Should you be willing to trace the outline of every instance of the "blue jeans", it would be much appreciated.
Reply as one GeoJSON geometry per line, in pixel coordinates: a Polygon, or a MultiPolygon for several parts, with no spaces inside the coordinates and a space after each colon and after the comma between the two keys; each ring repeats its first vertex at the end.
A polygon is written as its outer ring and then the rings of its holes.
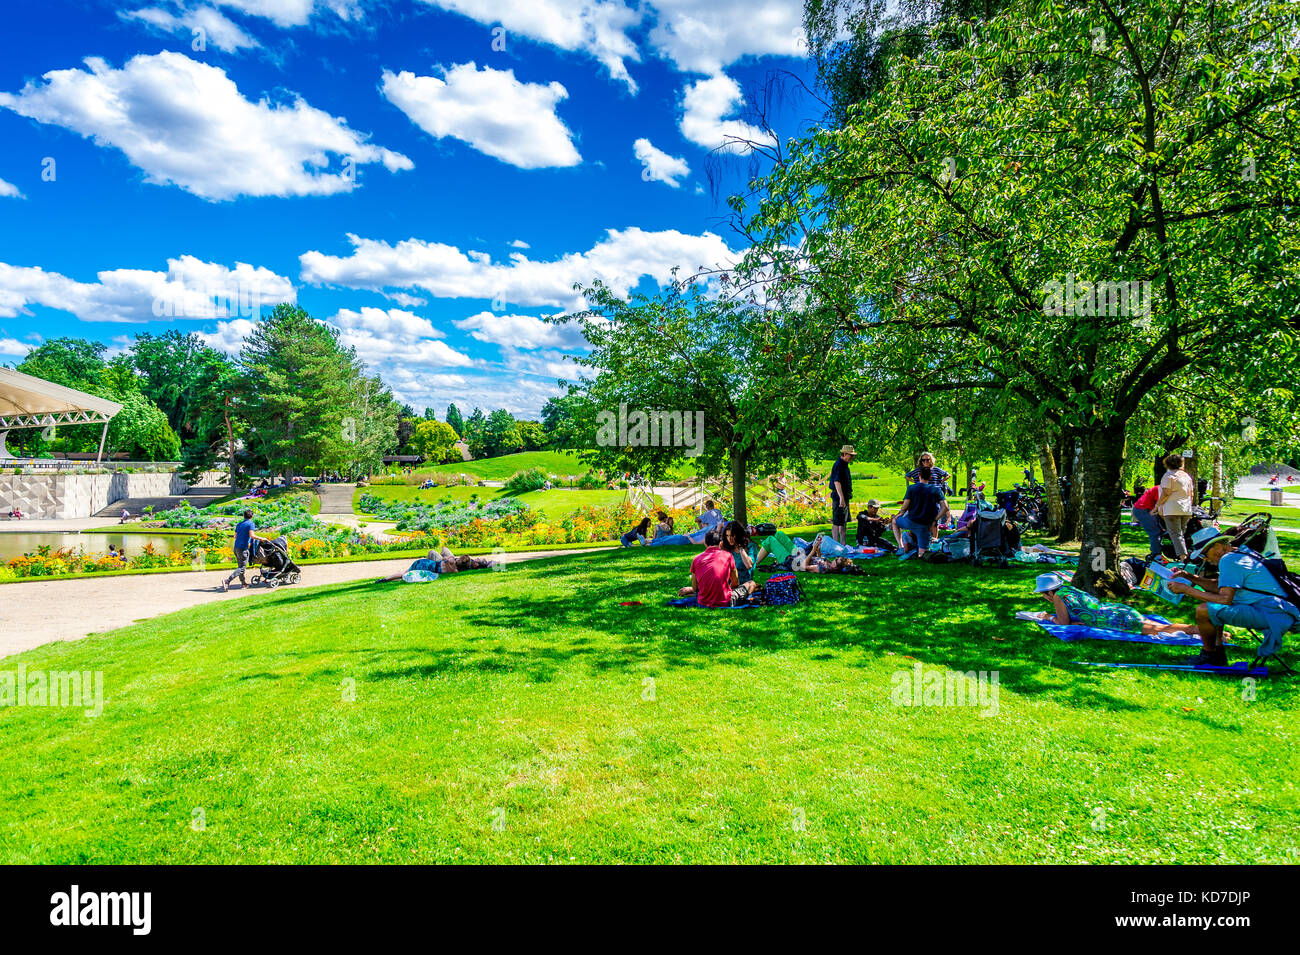
{"type": "Polygon", "coordinates": [[[1132,511],[1133,517],[1148,535],[1149,543],[1149,555],[1159,555],[1163,552],[1161,545],[1163,528],[1159,517],[1147,509],[1134,507],[1132,511]]]}
{"type": "Polygon", "coordinates": [[[900,530],[910,530],[916,535],[918,543],[918,551],[923,552],[928,550],[931,539],[931,524],[922,524],[914,520],[907,513],[896,518],[896,524],[900,530]]]}
{"type": "Polygon", "coordinates": [[[1285,632],[1295,626],[1297,621],[1292,614],[1282,609],[1280,600],[1278,605],[1225,604],[1206,603],[1209,621],[1217,627],[1234,626],[1259,631],[1263,636],[1263,640],[1257,652],[1260,657],[1270,656],[1280,650],[1285,632]]]}
{"type": "Polygon", "coordinates": [[[686,545],[694,543],[685,535],[674,534],[662,536],[649,541],[648,546],[673,545],[686,545]]]}

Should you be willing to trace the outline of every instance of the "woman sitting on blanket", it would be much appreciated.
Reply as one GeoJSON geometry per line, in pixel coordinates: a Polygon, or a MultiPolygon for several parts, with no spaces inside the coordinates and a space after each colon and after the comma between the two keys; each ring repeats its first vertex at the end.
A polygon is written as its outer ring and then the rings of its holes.
{"type": "Polygon", "coordinates": [[[1148,619],[1137,609],[1121,603],[1105,602],[1093,595],[1073,587],[1060,574],[1042,574],[1037,578],[1035,592],[1051,602],[1055,610],[1054,614],[1044,612],[1041,616],[1043,620],[1065,626],[1084,626],[1152,636],[1164,636],[1179,633],[1191,634],[1196,632],[1195,624],[1161,623],[1148,619]]]}
{"type": "Polygon", "coordinates": [[[752,580],[754,569],[757,565],[758,547],[752,541],[745,525],[733,520],[726,523],[723,527],[720,549],[732,555],[735,564],[739,582],[743,585],[752,580]]]}
{"type": "Polygon", "coordinates": [[[651,520],[647,515],[636,527],[620,536],[620,542],[623,547],[631,546],[632,543],[639,540],[641,544],[647,545],[646,535],[649,531],[651,520]]]}
{"type": "Polygon", "coordinates": [[[426,557],[414,561],[405,573],[401,573],[378,579],[376,582],[390,582],[402,580],[406,573],[419,571],[436,574],[449,574],[465,570],[494,568],[498,563],[485,558],[455,555],[444,545],[440,551],[429,550],[426,557]]]}

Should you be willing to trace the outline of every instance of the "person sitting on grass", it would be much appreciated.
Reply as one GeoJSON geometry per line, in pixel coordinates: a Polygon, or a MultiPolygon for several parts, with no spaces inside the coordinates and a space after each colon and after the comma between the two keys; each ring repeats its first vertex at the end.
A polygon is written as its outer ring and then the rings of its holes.
{"type": "Polygon", "coordinates": [[[731,555],[735,564],[739,582],[744,585],[753,580],[754,569],[757,565],[757,547],[752,541],[746,526],[734,520],[724,524],[720,548],[731,555]]]}
{"type": "Polygon", "coordinates": [[[1202,559],[1219,569],[1217,579],[1189,574],[1181,570],[1174,571],[1175,579],[1166,585],[1171,592],[1188,596],[1198,601],[1196,612],[1197,629],[1203,645],[1202,652],[1188,661],[1191,666],[1227,666],[1226,651],[1223,645],[1223,630],[1226,625],[1259,631],[1264,638],[1257,653],[1262,659],[1280,650],[1284,633],[1300,623],[1300,609],[1290,602],[1270,570],[1257,555],[1244,549],[1234,550],[1231,536],[1218,534],[1216,528],[1204,528],[1193,536],[1194,551],[1189,555],[1192,560],[1202,559]]]}
{"type": "Polygon", "coordinates": [[[674,519],[663,510],[658,510],[656,513],[657,522],[655,526],[655,539],[673,535],[675,523],[674,519]]]}
{"type": "Polygon", "coordinates": [[[453,553],[444,545],[440,551],[428,550],[426,557],[415,560],[405,572],[377,579],[376,583],[394,582],[403,579],[406,573],[421,571],[441,575],[476,569],[491,569],[498,566],[497,562],[482,557],[458,556],[453,553]]]}
{"type": "Polygon", "coordinates": [[[1059,574],[1049,573],[1037,577],[1034,591],[1052,604],[1054,612],[1045,612],[1040,615],[1043,620],[1065,626],[1084,626],[1152,636],[1188,635],[1194,628],[1191,624],[1173,623],[1164,624],[1148,619],[1137,609],[1121,603],[1106,602],[1089,593],[1069,585],[1068,579],[1059,574]]]}
{"type": "Polygon", "coordinates": [[[642,519],[640,523],[620,537],[621,546],[626,547],[630,546],[633,542],[638,541],[643,545],[647,545],[646,535],[649,531],[651,522],[650,518],[647,516],[642,519]]]}
{"type": "Polygon", "coordinates": [[[869,546],[879,547],[892,552],[896,549],[896,544],[885,536],[892,518],[881,510],[880,500],[873,498],[868,500],[866,509],[858,515],[859,521],[859,533],[857,537],[858,547],[869,546]]]}
{"type": "Polygon", "coordinates": [[[691,585],[679,590],[679,596],[694,596],[701,607],[718,608],[744,603],[759,585],[751,579],[747,584],[740,583],[735,562],[731,554],[721,549],[722,531],[716,528],[710,528],[705,539],[706,549],[691,561],[691,585]]]}
{"type": "Polygon", "coordinates": [[[909,486],[893,524],[899,550],[898,559],[905,560],[928,550],[934,526],[945,501],[941,490],[932,483],[933,476],[929,467],[922,465],[917,471],[918,482],[909,486]],[[917,542],[916,550],[905,546],[904,531],[914,532],[917,542]]]}
{"type": "Polygon", "coordinates": [[[702,529],[706,529],[722,523],[725,519],[713,499],[706,499],[704,503],[704,509],[697,518],[697,526],[702,529]]]}

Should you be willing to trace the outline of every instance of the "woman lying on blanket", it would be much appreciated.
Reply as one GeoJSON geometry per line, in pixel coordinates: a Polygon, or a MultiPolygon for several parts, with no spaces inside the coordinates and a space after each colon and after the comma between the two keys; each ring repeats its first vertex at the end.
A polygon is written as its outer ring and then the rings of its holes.
{"type": "Polygon", "coordinates": [[[1043,620],[1063,625],[1092,627],[1146,635],[1170,635],[1180,633],[1196,633],[1195,624],[1170,623],[1166,624],[1147,619],[1139,610],[1121,603],[1105,602],[1093,595],[1069,585],[1064,578],[1056,574],[1043,574],[1037,578],[1035,591],[1053,604],[1055,614],[1045,612],[1041,615],[1043,620]]]}
{"type": "MultiPolygon", "coordinates": [[[[475,569],[488,569],[497,566],[496,562],[481,557],[459,556],[454,554],[444,545],[440,551],[429,550],[426,558],[416,559],[405,573],[418,572],[437,574],[446,574],[475,569]]],[[[405,574],[401,573],[378,579],[377,583],[402,580],[405,574]]]]}

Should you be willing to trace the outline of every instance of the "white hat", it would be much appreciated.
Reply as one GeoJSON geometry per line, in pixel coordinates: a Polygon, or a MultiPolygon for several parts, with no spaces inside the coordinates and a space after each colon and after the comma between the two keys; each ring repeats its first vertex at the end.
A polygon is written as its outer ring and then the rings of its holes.
{"type": "Polygon", "coordinates": [[[1045,573],[1036,578],[1035,592],[1040,593],[1049,592],[1058,589],[1065,584],[1065,580],[1061,575],[1053,573],[1045,573]]]}

